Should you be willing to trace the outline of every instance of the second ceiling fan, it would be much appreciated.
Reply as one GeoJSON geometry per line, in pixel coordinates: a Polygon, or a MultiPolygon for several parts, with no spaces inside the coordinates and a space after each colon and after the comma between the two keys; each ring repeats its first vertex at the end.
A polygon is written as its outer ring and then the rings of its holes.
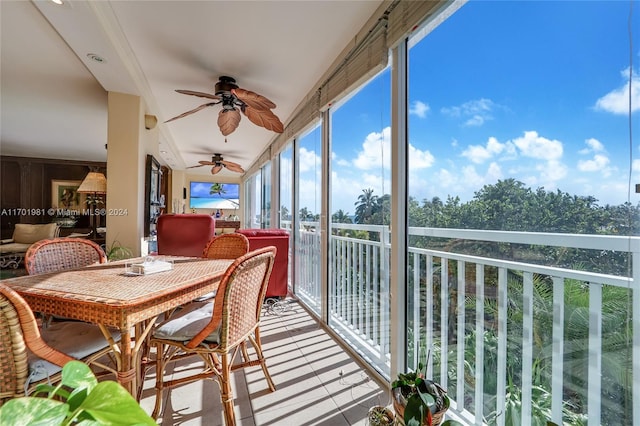
{"type": "Polygon", "coordinates": [[[186,168],[193,168],[205,166],[213,166],[211,170],[211,174],[216,174],[220,172],[224,167],[231,171],[239,173],[244,173],[244,169],[237,163],[225,160],[223,158],[221,154],[216,153],[212,157],[211,161],[207,161],[203,160],[198,162],[199,165],[188,167],[186,168]]]}
{"type": "Polygon", "coordinates": [[[215,95],[196,91],[177,89],[178,93],[212,99],[214,102],[208,102],[164,122],[167,123],[179,119],[211,106],[221,104],[223,109],[219,112],[217,122],[222,134],[226,136],[235,131],[239,124],[241,118],[240,111],[253,123],[266,129],[279,133],[283,133],[283,125],[279,118],[271,111],[276,105],[266,97],[251,91],[238,87],[234,78],[226,76],[221,76],[215,86],[215,95]]]}

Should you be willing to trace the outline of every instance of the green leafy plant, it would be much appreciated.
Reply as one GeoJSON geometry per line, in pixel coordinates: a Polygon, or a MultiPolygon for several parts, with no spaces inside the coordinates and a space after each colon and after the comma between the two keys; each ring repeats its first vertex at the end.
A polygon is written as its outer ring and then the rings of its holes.
{"type": "Polygon", "coordinates": [[[368,421],[370,426],[390,426],[394,424],[395,417],[393,413],[389,408],[377,405],[370,408],[368,414],[368,421]]]}
{"type": "MultiPolygon", "coordinates": [[[[392,392],[394,400],[394,407],[396,410],[396,416],[402,418],[406,426],[413,426],[432,425],[434,414],[441,413],[449,408],[450,402],[445,390],[437,383],[432,380],[426,378],[427,362],[419,361],[417,370],[406,373],[399,373],[397,378],[392,384],[392,392]]],[[[459,423],[449,420],[442,425],[455,425],[459,423]]],[[[420,353],[425,353],[422,349],[420,353]]]]}
{"type": "Polygon", "coordinates": [[[116,240],[114,240],[111,245],[107,248],[106,253],[107,257],[109,261],[113,261],[127,259],[132,257],[132,252],[129,248],[122,246],[120,242],[116,240]]]}
{"type": "Polygon", "coordinates": [[[155,421],[143,410],[129,392],[116,381],[98,381],[88,366],[80,361],[69,361],[63,368],[61,382],[56,386],[41,384],[37,386],[32,396],[11,399],[0,407],[0,423],[4,426],[41,425],[61,426],[72,425],[90,426],[99,425],[156,425],[155,421]],[[46,397],[36,396],[44,393],[46,397]]]}

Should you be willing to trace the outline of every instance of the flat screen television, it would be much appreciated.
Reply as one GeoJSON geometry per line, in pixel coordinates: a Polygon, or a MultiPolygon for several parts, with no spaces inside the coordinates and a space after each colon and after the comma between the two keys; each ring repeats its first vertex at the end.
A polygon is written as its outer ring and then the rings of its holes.
{"type": "Polygon", "coordinates": [[[217,183],[198,181],[190,181],[190,193],[189,204],[190,208],[203,209],[209,209],[234,210],[239,208],[240,204],[239,193],[240,185],[236,183],[217,183]]]}

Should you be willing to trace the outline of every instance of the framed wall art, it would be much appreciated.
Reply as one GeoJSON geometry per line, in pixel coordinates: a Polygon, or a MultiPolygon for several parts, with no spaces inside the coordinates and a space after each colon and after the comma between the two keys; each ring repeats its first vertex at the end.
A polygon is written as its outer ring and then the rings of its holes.
{"type": "Polygon", "coordinates": [[[68,210],[76,210],[81,211],[86,208],[85,200],[87,195],[85,194],[78,193],[77,190],[81,183],[81,181],[71,180],[51,180],[52,188],[52,208],[68,210]]]}

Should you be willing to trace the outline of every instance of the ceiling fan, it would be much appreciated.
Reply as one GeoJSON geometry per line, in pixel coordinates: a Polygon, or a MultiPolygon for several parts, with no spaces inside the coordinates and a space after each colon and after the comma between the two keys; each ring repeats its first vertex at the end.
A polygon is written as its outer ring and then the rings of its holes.
{"type": "Polygon", "coordinates": [[[164,122],[167,123],[179,119],[211,106],[222,104],[222,109],[219,113],[217,122],[222,134],[226,136],[235,131],[239,124],[241,118],[240,111],[252,122],[257,125],[278,133],[283,133],[283,125],[279,118],[270,110],[277,106],[264,96],[238,87],[234,78],[226,76],[221,76],[215,86],[215,95],[196,91],[177,89],[178,93],[211,99],[215,101],[206,103],[170,119],[164,122]]]}
{"type": "Polygon", "coordinates": [[[213,166],[211,170],[211,174],[216,174],[224,168],[226,168],[231,171],[239,173],[245,173],[244,169],[237,163],[225,160],[223,158],[221,154],[216,153],[212,157],[211,161],[199,161],[199,165],[188,167],[186,168],[195,168],[205,166],[213,166]]]}

